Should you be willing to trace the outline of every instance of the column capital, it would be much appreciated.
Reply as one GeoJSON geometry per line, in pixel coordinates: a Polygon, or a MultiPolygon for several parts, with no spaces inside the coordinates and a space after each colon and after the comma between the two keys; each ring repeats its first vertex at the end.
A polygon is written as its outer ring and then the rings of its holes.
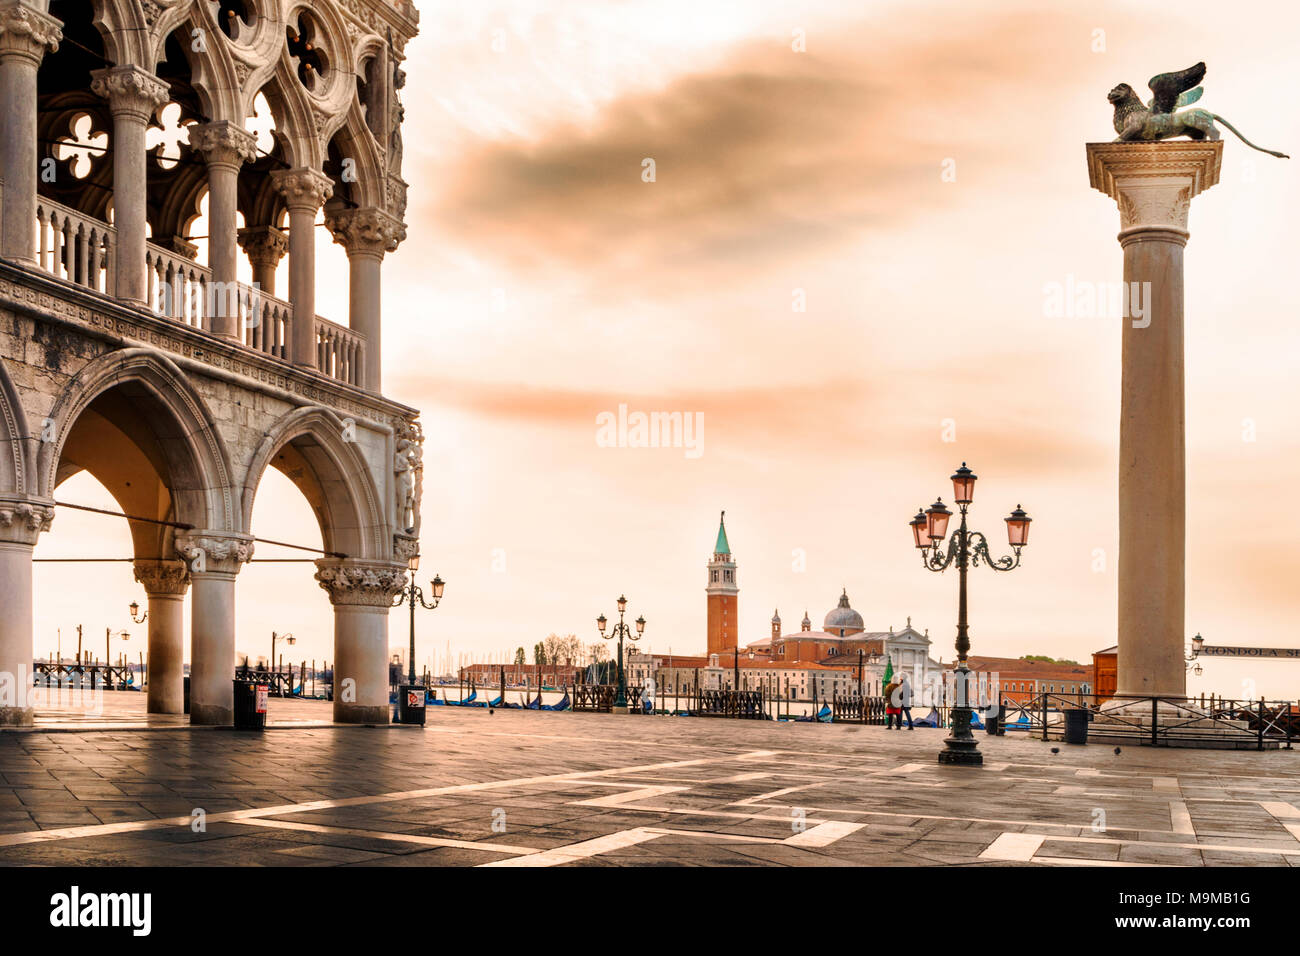
{"type": "Polygon", "coordinates": [[[329,595],[333,606],[350,605],[389,608],[406,583],[406,566],[397,563],[328,558],[315,561],[318,568],[315,578],[329,595]]]}
{"type": "Polygon", "coordinates": [[[186,127],[189,146],[203,155],[209,164],[228,165],[238,168],[243,162],[253,162],[257,157],[255,137],[240,126],[229,121],[224,120],[203,124],[193,124],[186,127]]]}
{"type": "Polygon", "coordinates": [[[272,171],[271,177],[274,188],[283,196],[289,209],[309,210],[315,213],[333,193],[333,184],[329,177],[318,170],[307,167],[272,171]]]}
{"type": "Polygon", "coordinates": [[[1223,141],[1165,141],[1147,143],[1088,143],[1087,148],[1090,185],[1116,200],[1121,214],[1121,240],[1134,233],[1155,230],[1180,232],[1186,238],[1190,200],[1218,183],[1222,158],[1223,141]]]}
{"type": "Polygon", "coordinates": [[[91,91],[109,101],[110,109],[114,116],[124,116],[145,124],[151,120],[157,108],[170,100],[170,88],[167,83],[144,69],[128,65],[92,71],[91,91]]]}
{"type": "Polygon", "coordinates": [[[38,65],[45,53],[56,51],[62,35],[60,21],[21,2],[0,2],[0,60],[12,57],[25,58],[38,65]]]}
{"type": "Polygon", "coordinates": [[[289,251],[289,238],[283,231],[273,226],[265,225],[241,228],[237,234],[237,241],[246,254],[250,262],[255,265],[261,264],[273,269],[277,267],[280,261],[289,251]]]}
{"type": "Polygon", "coordinates": [[[216,573],[237,574],[243,564],[251,560],[254,548],[252,536],[240,533],[204,530],[177,532],[175,536],[175,549],[184,560],[191,574],[216,573]]]}
{"type": "Polygon", "coordinates": [[[55,512],[55,503],[51,500],[26,497],[0,496],[0,542],[16,544],[35,545],[40,533],[50,528],[55,512]]]}
{"type": "Polygon", "coordinates": [[[326,212],[325,223],[332,234],[335,242],[345,247],[349,255],[367,254],[380,258],[386,253],[394,251],[406,237],[406,226],[399,218],[377,208],[346,208],[326,212]]]}
{"type": "Polygon", "coordinates": [[[190,582],[188,569],[184,561],[177,560],[136,560],[133,565],[135,580],[142,585],[149,596],[164,595],[184,595],[188,590],[190,582]]]}

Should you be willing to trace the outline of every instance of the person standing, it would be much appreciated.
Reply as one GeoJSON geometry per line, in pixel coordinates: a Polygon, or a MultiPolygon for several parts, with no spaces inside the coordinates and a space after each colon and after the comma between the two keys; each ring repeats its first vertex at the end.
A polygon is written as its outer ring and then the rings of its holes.
{"type": "Polygon", "coordinates": [[[907,674],[903,673],[900,679],[897,693],[899,705],[898,729],[902,729],[902,717],[906,715],[909,731],[914,729],[911,712],[912,700],[912,689],[907,674]]]}
{"type": "Polygon", "coordinates": [[[898,729],[901,729],[901,712],[898,699],[899,681],[891,680],[884,689],[883,693],[886,705],[887,729],[894,729],[896,719],[898,722],[898,729]]]}

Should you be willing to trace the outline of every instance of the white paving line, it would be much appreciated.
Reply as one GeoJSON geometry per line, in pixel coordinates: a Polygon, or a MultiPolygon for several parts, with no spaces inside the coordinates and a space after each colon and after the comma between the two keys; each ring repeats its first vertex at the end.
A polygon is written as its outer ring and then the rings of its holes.
{"type": "Polygon", "coordinates": [[[650,828],[635,828],[617,832],[586,841],[529,855],[494,861],[479,865],[486,867],[549,867],[585,859],[603,853],[619,850],[658,838],[663,833],[650,828]]]}
{"type": "Polygon", "coordinates": [[[608,808],[623,808],[628,802],[644,800],[690,789],[692,788],[684,786],[661,785],[644,787],[638,789],[580,801],[571,801],[572,805],[608,808]]]}
{"type": "Polygon", "coordinates": [[[1035,854],[1047,837],[1041,835],[1021,833],[1004,832],[980,853],[979,858],[990,860],[1025,862],[1033,860],[1035,854]]]}
{"type": "Polygon", "coordinates": [[[434,847],[446,847],[484,851],[512,855],[527,855],[541,853],[540,849],[496,843],[467,841],[411,834],[369,830],[359,828],[328,826],[286,821],[252,818],[236,821],[240,824],[330,835],[350,835],[385,841],[410,843],[434,847]]]}
{"type": "Polygon", "coordinates": [[[1273,816],[1296,840],[1300,842],[1300,810],[1291,804],[1279,801],[1259,801],[1259,805],[1273,816]]]}
{"type": "Polygon", "coordinates": [[[852,833],[863,828],[865,824],[840,821],[830,821],[818,825],[783,840],[786,845],[804,848],[819,848],[827,846],[852,833]]]}
{"type": "Polygon", "coordinates": [[[1195,831],[1187,804],[1184,800],[1171,800],[1169,805],[1173,833],[1195,835],[1195,831]]]}

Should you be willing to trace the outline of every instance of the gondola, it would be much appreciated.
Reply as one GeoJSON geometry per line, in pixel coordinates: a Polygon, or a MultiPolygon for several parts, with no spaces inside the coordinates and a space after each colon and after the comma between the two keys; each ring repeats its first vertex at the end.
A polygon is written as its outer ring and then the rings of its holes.
{"type": "Polygon", "coordinates": [[[832,708],[827,704],[823,704],[815,715],[801,716],[792,719],[797,722],[832,722],[832,708]]]}
{"type": "Polygon", "coordinates": [[[543,704],[540,709],[551,711],[567,711],[571,706],[570,698],[566,690],[562,699],[554,704],[543,704]]]}

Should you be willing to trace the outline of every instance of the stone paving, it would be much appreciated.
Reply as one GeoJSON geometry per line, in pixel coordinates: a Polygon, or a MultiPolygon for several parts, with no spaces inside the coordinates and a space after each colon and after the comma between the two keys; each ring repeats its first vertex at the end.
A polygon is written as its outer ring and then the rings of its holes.
{"type": "Polygon", "coordinates": [[[1218,752],[1103,746],[1075,747],[1020,738],[977,735],[986,760],[982,769],[939,766],[942,731],[684,718],[430,708],[427,728],[329,726],[323,702],[272,701],[271,717],[283,727],[260,734],[162,725],[148,730],[136,702],[117,703],[88,731],[73,721],[51,721],[63,731],[0,732],[0,865],[370,865],[609,866],[919,865],[1300,866],[1300,751],[1218,752]]]}

